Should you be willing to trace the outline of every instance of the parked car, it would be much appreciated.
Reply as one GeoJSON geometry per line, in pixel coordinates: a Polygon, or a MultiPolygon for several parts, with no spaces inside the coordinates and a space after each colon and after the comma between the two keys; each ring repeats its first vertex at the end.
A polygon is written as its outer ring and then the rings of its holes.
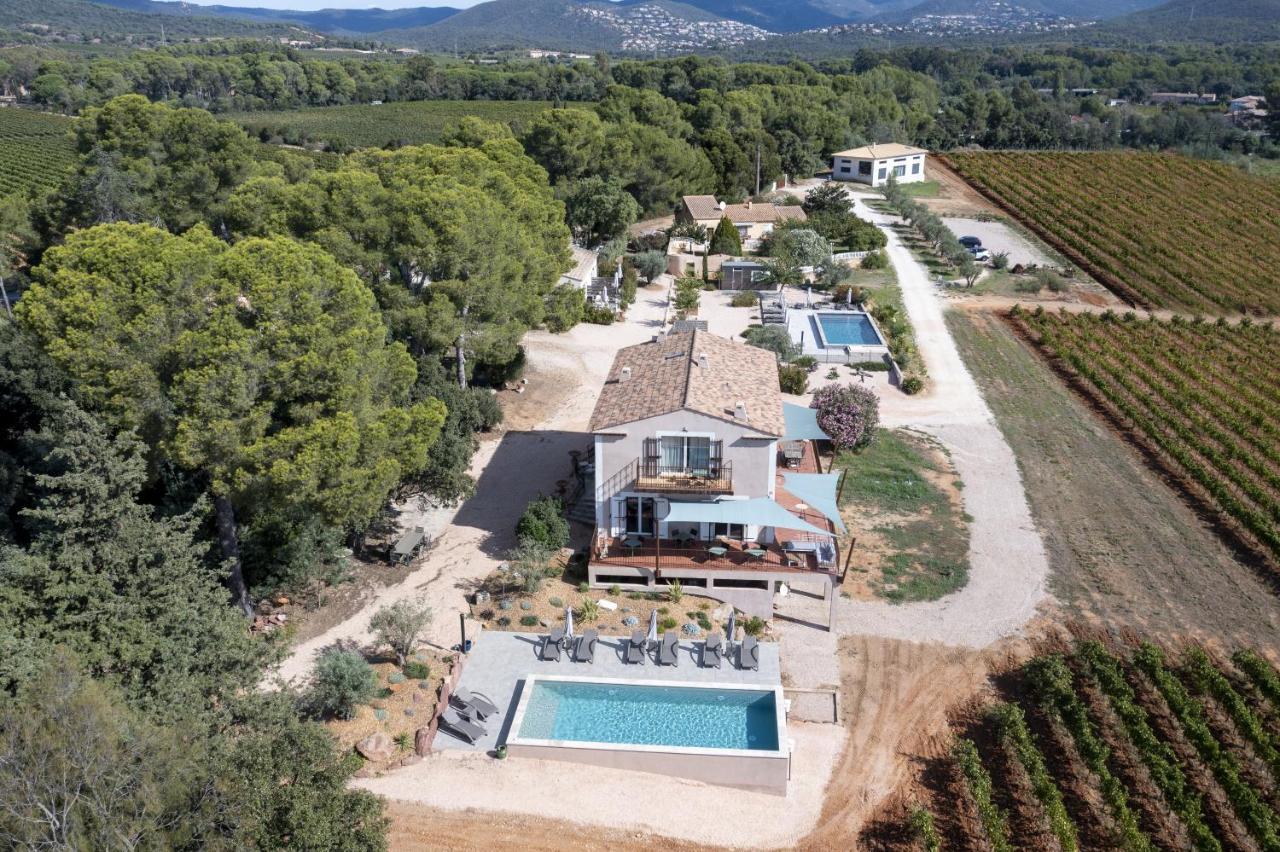
{"type": "Polygon", "coordinates": [[[981,248],[982,243],[980,239],[974,236],[963,236],[958,239],[960,244],[971,251],[975,248],[981,248]]]}
{"type": "Polygon", "coordinates": [[[990,261],[991,253],[986,249],[980,246],[969,248],[969,252],[977,262],[985,262],[990,261]]]}

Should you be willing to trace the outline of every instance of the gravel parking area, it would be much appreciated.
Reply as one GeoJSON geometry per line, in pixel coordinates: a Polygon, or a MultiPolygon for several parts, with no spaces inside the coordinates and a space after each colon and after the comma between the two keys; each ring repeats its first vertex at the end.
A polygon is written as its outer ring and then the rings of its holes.
{"type": "Polygon", "coordinates": [[[1011,266],[1015,264],[1053,264],[1052,260],[1042,251],[1005,223],[963,218],[943,218],[943,222],[957,237],[974,236],[980,239],[984,248],[994,254],[1003,251],[1008,253],[1011,266]]]}

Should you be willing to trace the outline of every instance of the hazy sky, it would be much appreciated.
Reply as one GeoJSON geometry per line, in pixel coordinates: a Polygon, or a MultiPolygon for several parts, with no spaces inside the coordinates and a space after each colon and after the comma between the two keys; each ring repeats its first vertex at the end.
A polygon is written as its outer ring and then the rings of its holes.
{"type": "Polygon", "coordinates": [[[187,0],[200,5],[217,5],[297,10],[312,10],[328,8],[377,8],[388,9],[425,6],[449,6],[457,8],[466,8],[477,4],[483,0],[187,0]]]}

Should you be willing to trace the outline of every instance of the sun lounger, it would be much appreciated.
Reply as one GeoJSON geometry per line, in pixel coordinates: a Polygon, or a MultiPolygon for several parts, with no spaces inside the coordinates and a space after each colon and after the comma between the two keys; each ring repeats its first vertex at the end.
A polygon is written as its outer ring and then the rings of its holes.
{"type": "Polygon", "coordinates": [[[720,668],[723,657],[723,638],[721,634],[717,632],[709,635],[703,646],[701,661],[702,667],[711,667],[720,668]]]}
{"type": "Polygon", "coordinates": [[[576,661],[581,662],[593,663],[595,650],[598,639],[598,632],[594,629],[587,629],[578,640],[575,651],[575,657],[576,661]]]}
{"type": "Polygon", "coordinates": [[[759,645],[754,636],[747,635],[739,647],[739,668],[757,670],[759,669],[759,645]]]}
{"type": "Polygon", "coordinates": [[[632,635],[626,646],[626,663],[634,663],[643,664],[645,657],[645,647],[646,643],[644,631],[636,630],[632,635]]]}
{"type": "Polygon", "coordinates": [[[478,724],[462,717],[452,708],[447,708],[440,718],[440,727],[470,743],[474,744],[486,734],[486,730],[478,724]]]}
{"type": "Polygon", "coordinates": [[[668,665],[678,666],[678,636],[674,633],[663,633],[660,643],[658,661],[659,665],[668,665]]]}
{"type": "Polygon", "coordinates": [[[554,661],[559,662],[561,658],[561,651],[563,646],[564,632],[562,628],[555,628],[551,632],[544,640],[539,652],[539,658],[544,661],[554,661]]]}
{"type": "Polygon", "coordinates": [[[460,687],[450,696],[470,718],[486,719],[491,716],[498,714],[499,708],[489,699],[483,693],[475,692],[460,687]]]}

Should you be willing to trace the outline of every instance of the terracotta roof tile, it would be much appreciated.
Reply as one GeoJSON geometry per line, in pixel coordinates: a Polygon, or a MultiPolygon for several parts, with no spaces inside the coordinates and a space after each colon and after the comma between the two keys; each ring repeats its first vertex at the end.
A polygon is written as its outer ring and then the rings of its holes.
{"type": "Polygon", "coordinates": [[[722,210],[716,198],[710,195],[684,196],[683,203],[690,218],[700,221],[717,220],[727,216],[733,223],[770,222],[791,219],[803,221],[808,218],[806,212],[799,206],[776,205],[769,202],[751,202],[743,204],[728,204],[722,210]]]}
{"type": "Polygon", "coordinates": [[[698,330],[686,333],[673,333],[654,341],[624,348],[617,353],[588,426],[592,433],[679,410],[688,410],[744,425],[767,436],[782,437],[786,430],[774,353],[698,330]],[[746,420],[738,420],[734,414],[739,402],[745,405],[746,420]]]}

